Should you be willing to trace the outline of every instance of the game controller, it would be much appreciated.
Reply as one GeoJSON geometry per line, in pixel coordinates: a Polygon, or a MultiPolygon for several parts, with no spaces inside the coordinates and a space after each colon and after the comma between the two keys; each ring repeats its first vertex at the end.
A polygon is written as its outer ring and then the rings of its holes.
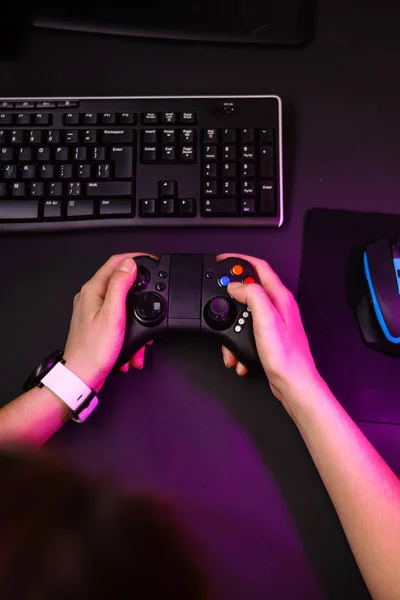
{"type": "Polygon", "coordinates": [[[190,254],[163,254],[158,261],[148,256],[140,256],[135,259],[138,269],[137,278],[127,297],[127,316],[125,337],[122,350],[116,364],[116,368],[128,362],[137,351],[151,340],[177,332],[196,332],[218,336],[221,342],[246,366],[253,369],[260,366],[253,333],[251,310],[233,299],[226,290],[229,282],[257,283],[258,278],[251,264],[245,260],[233,257],[217,262],[214,255],[190,254]]]}

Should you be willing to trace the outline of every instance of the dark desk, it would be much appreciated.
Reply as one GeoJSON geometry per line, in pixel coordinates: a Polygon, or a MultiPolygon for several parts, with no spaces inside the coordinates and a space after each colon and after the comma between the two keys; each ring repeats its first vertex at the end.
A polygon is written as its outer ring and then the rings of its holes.
{"type": "MultiPolygon", "coordinates": [[[[0,63],[0,95],[133,95],[278,93],[284,102],[284,175],[286,198],[286,221],[282,230],[273,230],[143,231],[97,234],[64,241],[74,260],[82,253],[89,254],[86,265],[96,264],[98,257],[125,250],[160,252],[186,250],[207,252],[236,251],[267,258],[291,290],[297,289],[303,217],[306,210],[314,206],[370,211],[399,212],[400,188],[398,149],[400,137],[400,86],[398,82],[400,42],[397,26],[400,9],[388,1],[380,14],[354,1],[324,2],[320,10],[316,43],[301,49],[277,49],[173,43],[37,31],[33,33],[19,62],[0,63]],[[101,242],[102,250],[95,256],[90,249],[101,242]]],[[[71,424],[51,442],[83,466],[121,480],[218,509],[237,517],[238,522],[251,514],[255,528],[268,528],[272,517],[280,523],[282,538],[304,546],[325,598],[362,598],[362,586],[334,512],[297,432],[277,402],[272,400],[263,382],[238,380],[220,366],[217,347],[209,360],[210,346],[201,340],[194,344],[163,343],[151,349],[145,371],[109,381],[103,392],[103,405],[82,428],[71,424]]],[[[361,423],[361,428],[400,475],[400,439],[398,427],[361,423]]],[[[17,393],[21,374],[14,355],[1,368],[2,394],[17,393]]],[[[12,255],[10,265],[22,265],[25,257],[17,239],[1,240],[2,251],[12,255]]],[[[267,598],[268,585],[259,584],[259,591],[230,590],[230,598],[267,598]]],[[[252,561],[252,567],[262,581],[263,565],[252,561]]],[[[26,369],[37,350],[27,350],[26,369]]],[[[317,593],[299,597],[321,597],[317,593]]]]}

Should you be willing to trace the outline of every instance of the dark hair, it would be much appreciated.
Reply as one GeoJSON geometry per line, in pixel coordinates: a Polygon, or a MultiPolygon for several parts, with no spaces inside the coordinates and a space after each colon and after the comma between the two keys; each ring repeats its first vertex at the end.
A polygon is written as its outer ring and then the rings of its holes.
{"type": "Polygon", "coordinates": [[[173,599],[198,600],[208,598],[201,573],[176,522],[167,506],[147,497],[116,493],[59,464],[38,452],[30,453],[24,450],[4,451],[0,452],[0,594],[2,600],[98,600],[104,598],[108,600],[148,600],[173,599]]]}

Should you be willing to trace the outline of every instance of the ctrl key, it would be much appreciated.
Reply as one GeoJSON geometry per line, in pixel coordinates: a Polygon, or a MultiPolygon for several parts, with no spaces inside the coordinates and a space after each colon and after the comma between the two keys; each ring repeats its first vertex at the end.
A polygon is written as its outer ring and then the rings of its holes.
{"type": "Polygon", "coordinates": [[[38,201],[32,200],[16,200],[14,201],[0,201],[0,221],[22,221],[27,220],[29,221],[38,219],[38,201]]]}
{"type": "Polygon", "coordinates": [[[127,217],[131,216],[132,212],[132,203],[130,199],[102,199],[100,202],[99,212],[100,216],[104,217],[108,217],[119,216],[127,217]]]}

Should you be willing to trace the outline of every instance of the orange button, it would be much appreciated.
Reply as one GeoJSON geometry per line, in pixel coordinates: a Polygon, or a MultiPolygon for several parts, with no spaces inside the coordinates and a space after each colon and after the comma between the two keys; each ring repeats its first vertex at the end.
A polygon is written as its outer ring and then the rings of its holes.
{"type": "Polygon", "coordinates": [[[242,275],[244,270],[243,266],[239,264],[237,264],[233,266],[231,270],[232,274],[238,276],[242,275]]]}
{"type": "Polygon", "coordinates": [[[255,279],[253,277],[249,276],[245,278],[243,282],[246,284],[251,284],[255,283],[255,279]]]}

